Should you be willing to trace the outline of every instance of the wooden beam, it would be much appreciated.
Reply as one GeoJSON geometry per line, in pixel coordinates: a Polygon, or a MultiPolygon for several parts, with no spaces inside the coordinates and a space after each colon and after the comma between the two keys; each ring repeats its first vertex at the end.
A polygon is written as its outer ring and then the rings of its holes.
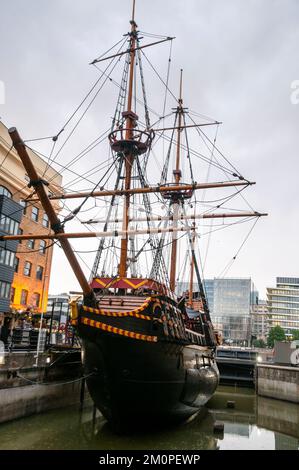
{"type": "MultiPolygon", "coordinates": [[[[207,189],[227,187],[249,186],[255,184],[255,182],[250,182],[246,180],[236,180],[238,181],[233,181],[209,183],[199,183],[179,185],[163,186],[155,186],[140,188],[132,188],[128,190],[101,190],[97,191],[83,192],[63,194],[55,196],[55,195],[49,197],[50,201],[51,200],[63,199],[61,200],[70,199],[85,198],[89,196],[92,197],[103,197],[116,195],[117,196],[122,196],[128,194],[142,194],[153,193],[157,192],[160,193],[184,191],[190,191],[202,189],[207,189]]],[[[25,199],[29,202],[35,202],[39,200],[36,197],[31,199],[25,199]]]]}
{"type": "Polygon", "coordinates": [[[214,125],[218,125],[222,124],[222,122],[214,121],[216,122],[206,123],[197,124],[189,125],[185,125],[174,127],[170,127],[155,129],[151,129],[155,132],[160,132],[168,130],[173,130],[190,128],[201,127],[209,126],[214,125]]]}
{"type": "MultiPolygon", "coordinates": [[[[127,235],[134,235],[156,233],[168,233],[196,230],[196,227],[185,227],[173,228],[174,227],[165,228],[156,228],[158,227],[136,230],[117,230],[101,232],[86,232],[64,233],[49,234],[47,235],[43,234],[9,235],[0,235],[0,241],[5,240],[10,240],[49,239],[53,239],[82,238],[92,238],[117,237],[127,235]]],[[[245,213],[227,214],[206,214],[198,218],[221,218],[230,217],[234,218],[239,217],[256,217],[267,216],[267,213],[249,212],[245,213]]],[[[196,217],[189,217],[193,221],[196,217]]]]}
{"type": "Polygon", "coordinates": [[[121,237],[125,235],[129,236],[132,235],[148,234],[155,233],[163,233],[167,232],[171,233],[176,231],[186,232],[194,229],[187,227],[173,228],[169,228],[158,228],[135,230],[117,230],[102,232],[84,232],[66,233],[62,232],[58,233],[45,235],[46,234],[38,234],[16,235],[0,235],[0,241],[5,240],[27,240],[32,239],[34,240],[45,239],[43,240],[50,239],[52,240],[57,239],[61,241],[70,238],[92,238],[115,237],[121,237]]]}
{"type": "MultiPolygon", "coordinates": [[[[221,213],[214,213],[196,214],[184,215],[182,214],[178,216],[177,220],[186,220],[209,219],[229,218],[248,217],[256,217],[267,216],[267,213],[263,213],[252,211],[254,212],[243,212],[221,213]]],[[[151,217],[130,218],[128,222],[137,222],[160,221],[168,221],[166,220],[173,221],[173,216],[149,216],[151,217]]],[[[93,219],[80,222],[83,224],[87,224],[106,223],[106,219],[93,219]]],[[[109,221],[111,223],[122,223],[122,219],[114,219],[109,221]]]]}
{"type": "Polygon", "coordinates": [[[100,62],[115,58],[115,57],[119,57],[126,54],[142,49],[156,45],[167,41],[175,39],[175,37],[166,37],[168,38],[162,40],[151,43],[141,46],[130,48],[128,50],[112,55],[105,57],[101,59],[96,59],[89,64],[92,65],[93,65],[100,62]]]}
{"type": "MultiPolygon", "coordinates": [[[[19,156],[30,179],[30,185],[35,188],[35,190],[44,209],[49,219],[51,226],[55,233],[52,237],[54,239],[61,235],[61,246],[64,251],[67,258],[82,289],[85,296],[92,296],[92,290],[80,266],[69,242],[67,238],[62,236],[67,234],[65,234],[60,222],[50,201],[44,186],[46,182],[39,177],[32,163],[26,147],[19,134],[16,128],[12,127],[8,131],[14,146],[19,156]]],[[[39,237],[36,239],[46,239],[51,237],[39,237]]],[[[32,235],[31,238],[35,238],[32,235]]]]}

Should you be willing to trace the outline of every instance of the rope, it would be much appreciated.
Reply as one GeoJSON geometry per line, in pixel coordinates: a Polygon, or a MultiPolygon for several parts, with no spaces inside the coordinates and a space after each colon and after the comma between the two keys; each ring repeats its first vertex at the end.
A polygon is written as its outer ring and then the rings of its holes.
{"type": "Polygon", "coordinates": [[[17,377],[28,382],[29,383],[36,385],[43,385],[47,386],[54,385],[65,385],[75,383],[83,380],[93,375],[97,375],[93,372],[91,373],[74,380],[63,382],[46,382],[34,381],[27,378],[18,373],[17,372],[17,377]]]}
{"type": "Polygon", "coordinates": [[[6,160],[10,153],[13,148],[13,144],[12,144],[4,157],[0,165],[0,169],[1,169],[6,160]]]}
{"type": "MultiPolygon", "coordinates": [[[[177,97],[175,95],[169,88],[158,72],[147,57],[143,50],[141,50],[142,53],[148,63],[159,79],[166,88],[171,95],[174,99],[176,103],[178,102],[177,97]]],[[[172,40],[171,41],[172,43],[172,40]]]]}
{"type": "Polygon", "coordinates": [[[247,241],[259,219],[258,217],[254,222],[248,233],[243,241],[240,246],[238,250],[234,256],[223,270],[218,277],[224,277],[227,273],[230,268],[236,259],[240,252],[243,247],[247,241]]]}

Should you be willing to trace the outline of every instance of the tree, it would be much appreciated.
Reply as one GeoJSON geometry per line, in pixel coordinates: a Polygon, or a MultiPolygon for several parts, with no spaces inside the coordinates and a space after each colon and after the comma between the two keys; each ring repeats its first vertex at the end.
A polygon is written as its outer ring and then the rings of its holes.
{"type": "Polygon", "coordinates": [[[262,339],[255,339],[253,342],[253,346],[257,348],[266,348],[266,344],[264,340],[262,339]]]}
{"type": "Polygon", "coordinates": [[[277,341],[283,341],[286,339],[284,330],[278,325],[273,328],[271,328],[267,339],[267,345],[272,348],[274,347],[274,342],[277,341]]]}
{"type": "Polygon", "coordinates": [[[292,333],[292,339],[295,340],[299,340],[299,330],[294,330],[292,333]]]}

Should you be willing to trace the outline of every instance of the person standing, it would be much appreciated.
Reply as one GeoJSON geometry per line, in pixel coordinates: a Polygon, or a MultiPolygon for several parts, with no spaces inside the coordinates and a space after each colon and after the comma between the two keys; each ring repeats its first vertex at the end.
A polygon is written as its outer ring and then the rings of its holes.
{"type": "Polygon", "coordinates": [[[10,335],[10,331],[9,326],[10,322],[10,318],[6,317],[5,316],[4,322],[1,328],[0,339],[5,345],[6,347],[8,343],[8,338],[10,335]]]}

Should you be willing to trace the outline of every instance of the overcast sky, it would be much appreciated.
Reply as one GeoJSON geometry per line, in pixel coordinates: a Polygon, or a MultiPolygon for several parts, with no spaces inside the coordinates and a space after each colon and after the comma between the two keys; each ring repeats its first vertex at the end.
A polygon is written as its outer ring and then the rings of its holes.
{"type": "MultiPolygon", "coordinates": [[[[175,88],[180,66],[184,69],[184,98],[192,109],[224,122],[219,132],[218,144],[243,175],[258,184],[247,191],[248,199],[256,210],[269,212],[269,217],[260,220],[250,238],[227,275],[237,277],[251,277],[260,291],[261,297],[265,297],[265,287],[274,285],[276,276],[299,276],[298,228],[299,174],[298,148],[299,105],[291,102],[292,83],[299,78],[299,0],[150,0],[137,0],[136,20],[141,31],[174,36],[171,86],[175,88]]],[[[60,0],[17,0],[7,2],[1,1],[1,18],[0,79],[5,85],[5,103],[0,105],[0,116],[6,126],[16,125],[25,139],[55,134],[97,77],[95,69],[87,64],[116,43],[128,29],[131,6],[131,0],[86,0],[82,1],[60,0]]],[[[220,237],[214,243],[217,262],[213,259],[207,272],[208,277],[217,276],[242,241],[242,237],[237,240],[231,230],[229,250],[220,237]]],[[[70,270],[65,266],[65,278],[55,275],[55,270],[61,272],[63,255],[58,251],[54,258],[51,293],[78,288],[70,270]]],[[[91,137],[110,126],[102,122],[105,109],[109,104],[104,98],[84,125],[91,137]]],[[[152,58],[156,67],[165,71],[165,54],[162,62],[158,51],[152,58]]],[[[71,156],[71,148],[64,158],[68,161],[71,156]]],[[[213,244],[209,256],[213,258],[213,244]]]]}

